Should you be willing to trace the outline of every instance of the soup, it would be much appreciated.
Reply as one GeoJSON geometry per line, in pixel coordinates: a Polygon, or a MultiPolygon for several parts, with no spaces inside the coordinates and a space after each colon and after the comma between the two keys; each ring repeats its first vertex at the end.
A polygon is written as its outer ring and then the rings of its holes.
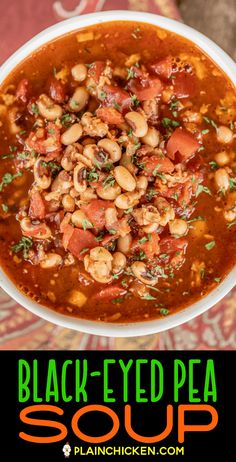
{"type": "Polygon", "coordinates": [[[3,269],[19,289],[35,301],[62,313],[89,319],[113,322],[133,322],[167,316],[190,305],[206,295],[222,281],[235,264],[236,173],[236,92],[226,75],[191,42],[172,33],[147,24],[118,21],[94,26],[68,34],[40,48],[13,70],[0,89],[0,197],[0,261],[3,269]]]}

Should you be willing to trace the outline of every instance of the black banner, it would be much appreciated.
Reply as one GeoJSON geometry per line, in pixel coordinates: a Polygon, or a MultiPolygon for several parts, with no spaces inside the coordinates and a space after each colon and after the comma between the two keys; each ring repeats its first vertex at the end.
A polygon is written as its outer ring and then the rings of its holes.
{"type": "Polygon", "coordinates": [[[17,456],[17,460],[71,460],[96,461],[97,457],[107,460],[114,458],[118,461],[131,456],[139,460],[171,460],[188,461],[211,460],[223,453],[227,456],[234,454],[234,417],[236,409],[235,391],[236,387],[235,361],[236,352],[209,351],[205,352],[119,351],[115,352],[69,351],[56,352],[42,351],[33,352],[25,351],[1,351],[1,460],[13,460],[13,456],[17,456]]]}

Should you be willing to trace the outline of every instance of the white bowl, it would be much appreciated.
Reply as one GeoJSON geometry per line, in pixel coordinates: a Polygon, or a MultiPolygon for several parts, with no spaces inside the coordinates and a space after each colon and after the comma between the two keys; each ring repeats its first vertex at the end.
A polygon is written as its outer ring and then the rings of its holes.
{"type": "MultiPolygon", "coordinates": [[[[227,276],[210,294],[183,310],[167,317],[166,318],[136,323],[118,324],[90,321],[67,316],[61,314],[35,302],[20,292],[4,272],[0,268],[0,284],[5,291],[20,304],[35,314],[51,322],[65,327],[92,334],[117,337],[128,337],[152,334],[169,329],[184,323],[203,313],[219,301],[232,289],[235,284],[236,278],[236,266],[227,276]]],[[[4,80],[11,71],[24,59],[31,53],[44,44],[64,34],[87,26],[116,20],[137,21],[152,24],[173,32],[190,40],[205,52],[228,76],[236,86],[236,65],[230,57],[219,47],[213,42],[202,34],[188,26],[170,19],[164,17],[142,12],[116,11],[110,11],[108,12],[100,12],[77,17],[58,23],[43,31],[28,42],[18,50],[4,63],[0,69],[0,83],[4,80]]]]}

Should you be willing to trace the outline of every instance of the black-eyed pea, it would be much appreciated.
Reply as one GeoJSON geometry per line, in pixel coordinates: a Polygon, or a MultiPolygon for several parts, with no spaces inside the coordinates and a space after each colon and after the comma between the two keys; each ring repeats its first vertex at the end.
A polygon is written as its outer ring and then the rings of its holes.
{"type": "Polygon", "coordinates": [[[76,210],[72,215],[71,217],[71,221],[73,225],[81,229],[83,229],[86,225],[86,229],[90,229],[94,227],[93,226],[89,221],[87,217],[84,212],[80,210],[76,210]]]}
{"type": "Polygon", "coordinates": [[[151,285],[155,285],[157,283],[158,279],[158,278],[149,274],[151,273],[147,271],[147,268],[144,262],[139,261],[135,261],[131,266],[131,269],[135,277],[140,281],[145,284],[151,285]]]}
{"type": "Polygon", "coordinates": [[[99,186],[96,188],[96,192],[98,196],[102,199],[107,200],[114,200],[121,194],[121,190],[120,186],[116,183],[112,186],[109,186],[104,188],[103,186],[99,186]]]}
{"type": "Polygon", "coordinates": [[[69,104],[68,102],[71,111],[75,112],[79,112],[83,109],[84,109],[88,102],[89,98],[89,94],[86,89],[85,87],[77,87],[77,88],[72,96],[69,100],[69,104]]]}
{"type": "Polygon", "coordinates": [[[72,212],[74,211],[75,207],[75,203],[74,198],[69,194],[67,194],[63,196],[62,201],[62,205],[65,211],[72,212]]]}
{"type": "Polygon", "coordinates": [[[82,128],[81,124],[77,123],[75,123],[70,127],[62,134],[61,139],[62,144],[66,145],[67,146],[74,143],[79,140],[79,139],[82,135],[82,128]]]}
{"type": "Polygon", "coordinates": [[[92,276],[95,281],[102,283],[109,283],[113,278],[112,273],[111,275],[113,256],[109,251],[103,247],[98,246],[90,250],[90,253],[84,257],[84,262],[85,270],[92,276]]]}
{"type": "Polygon", "coordinates": [[[138,190],[146,191],[146,190],[148,186],[148,180],[146,176],[142,175],[140,175],[140,176],[136,178],[136,186],[138,190]]]}
{"type": "Polygon", "coordinates": [[[114,168],[113,174],[119,186],[126,191],[131,192],[135,190],[136,186],[136,180],[126,168],[120,165],[114,168]]]}
{"type": "Polygon", "coordinates": [[[142,193],[135,191],[131,192],[129,192],[122,194],[120,194],[115,200],[115,204],[117,208],[124,210],[128,209],[137,205],[142,194],[142,193]]]}
{"type": "Polygon", "coordinates": [[[45,94],[40,95],[40,96],[37,101],[37,105],[39,112],[40,115],[44,118],[50,121],[53,121],[62,116],[63,111],[61,106],[57,104],[50,98],[45,94]]]}
{"type": "Polygon", "coordinates": [[[54,253],[47,253],[45,257],[40,263],[41,268],[45,269],[49,269],[54,268],[62,264],[62,260],[63,262],[61,255],[54,253]]]}
{"type": "Polygon", "coordinates": [[[148,126],[147,122],[143,116],[143,115],[137,112],[133,111],[130,111],[132,112],[128,112],[125,116],[125,119],[128,124],[131,128],[134,136],[138,136],[136,137],[141,138],[143,137],[147,134],[148,130],[148,126]]]}
{"type": "Polygon", "coordinates": [[[229,128],[225,126],[219,126],[216,131],[217,137],[218,142],[225,144],[228,144],[232,142],[233,140],[233,131],[229,128]]]}
{"type": "Polygon", "coordinates": [[[42,167],[45,163],[43,158],[39,157],[36,161],[34,165],[34,178],[36,183],[39,188],[44,189],[48,189],[51,184],[52,180],[50,169],[46,168],[41,169],[43,168],[42,167]],[[42,171],[43,173],[43,174],[41,173],[42,171]]]}
{"type": "Polygon", "coordinates": [[[215,160],[220,167],[223,167],[228,164],[230,160],[229,155],[225,152],[227,151],[223,151],[218,153],[215,155],[215,160]]]}
{"type": "Polygon", "coordinates": [[[118,251],[113,254],[112,269],[114,273],[119,273],[123,270],[125,269],[127,260],[125,255],[121,252],[118,251]]]}
{"type": "Polygon", "coordinates": [[[112,162],[118,162],[121,158],[121,149],[118,143],[114,141],[107,138],[103,138],[105,139],[99,140],[99,142],[97,144],[98,147],[103,149],[104,151],[108,153],[109,157],[110,158],[112,162]]]}
{"type": "Polygon", "coordinates": [[[214,178],[215,176],[215,182],[217,187],[219,191],[223,191],[223,192],[228,190],[230,186],[229,176],[226,170],[227,169],[221,168],[215,171],[215,173],[214,178]]]}
{"type": "Polygon", "coordinates": [[[170,234],[176,237],[180,237],[186,235],[186,234],[188,230],[188,225],[186,221],[182,219],[175,219],[169,222],[169,228],[170,234]]]}
{"type": "Polygon", "coordinates": [[[128,254],[131,248],[132,240],[132,238],[131,233],[128,234],[122,237],[119,237],[117,241],[117,247],[119,251],[120,252],[126,255],[128,254]]]}
{"type": "Polygon", "coordinates": [[[87,68],[84,64],[80,63],[81,64],[77,64],[72,67],[71,72],[73,79],[78,82],[83,82],[87,77],[87,68]]]}
{"type": "Polygon", "coordinates": [[[160,132],[154,127],[148,127],[148,130],[145,136],[142,137],[142,142],[154,148],[157,147],[160,141],[160,132]]]}
{"type": "Polygon", "coordinates": [[[78,163],[74,169],[73,175],[73,179],[74,187],[77,192],[81,193],[85,191],[87,187],[87,171],[86,167],[83,163],[79,162],[78,163]]]}

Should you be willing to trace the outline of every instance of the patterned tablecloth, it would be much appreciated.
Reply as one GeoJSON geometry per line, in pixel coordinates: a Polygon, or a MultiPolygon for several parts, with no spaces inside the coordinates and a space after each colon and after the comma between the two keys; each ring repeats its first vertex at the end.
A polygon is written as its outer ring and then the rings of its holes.
{"type": "MultiPolygon", "coordinates": [[[[118,339],[93,336],[56,326],[39,318],[20,306],[0,289],[0,349],[137,349],[236,349],[236,289],[205,314],[186,324],[158,335],[152,335],[129,339],[122,338],[118,339]]],[[[0,62],[4,61],[7,57],[28,39],[45,28],[60,20],[85,13],[102,10],[125,9],[147,11],[181,20],[179,13],[174,0],[65,0],[61,1],[47,0],[41,0],[37,2],[33,0],[0,0],[0,35],[1,39],[0,50],[0,62]]]]}

